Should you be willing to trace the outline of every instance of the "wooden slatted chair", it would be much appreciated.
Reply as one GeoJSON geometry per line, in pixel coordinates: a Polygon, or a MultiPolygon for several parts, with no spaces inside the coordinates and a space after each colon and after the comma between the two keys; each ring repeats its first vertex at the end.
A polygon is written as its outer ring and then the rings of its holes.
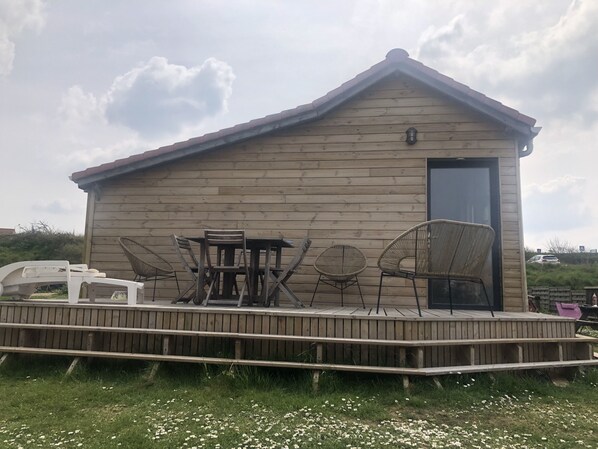
{"type": "Polygon", "coordinates": [[[152,301],[155,301],[156,285],[158,280],[162,280],[172,278],[176,280],[177,289],[180,295],[180,289],[176,272],[170,263],[157,253],[136,241],[126,237],[120,237],[118,241],[135,274],[134,281],[154,281],[152,301]]]}
{"type": "MultiPolygon", "coordinates": [[[[196,292],[198,279],[199,267],[199,262],[195,253],[192,248],[190,240],[184,237],[173,234],[172,237],[173,245],[178,256],[186,272],[191,276],[192,280],[191,282],[176,299],[171,302],[176,303],[180,301],[187,302],[192,299],[195,304],[199,304],[196,292]],[[186,296],[189,292],[193,292],[190,295],[186,296]]],[[[204,285],[209,285],[209,271],[207,267],[204,267],[204,285]]]]}
{"type": "Polygon", "coordinates": [[[294,257],[284,269],[273,269],[270,274],[272,283],[269,290],[269,296],[266,301],[266,306],[269,306],[272,298],[275,298],[277,303],[277,293],[282,291],[296,307],[305,307],[301,301],[288,286],[287,283],[291,276],[298,270],[311,244],[311,240],[306,237],[301,242],[294,257]]]}
{"type": "Polygon", "coordinates": [[[367,268],[367,260],[362,251],[352,245],[334,245],[324,250],[319,256],[314,263],[314,267],[319,274],[319,277],[311,300],[310,307],[312,306],[320,282],[339,289],[341,294],[341,306],[344,306],[344,290],[353,285],[357,285],[360,295],[363,307],[365,308],[363,297],[357,276],[367,268]]]}
{"type": "MultiPolygon", "coordinates": [[[[239,308],[242,304],[246,294],[248,297],[248,304],[251,304],[251,294],[252,290],[245,235],[244,230],[205,230],[205,237],[206,259],[208,271],[211,280],[204,304],[209,305],[210,301],[215,301],[212,296],[216,294],[222,274],[225,279],[227,275],[232,277],[235,284],[237,275],[244,275],[244,283],[237,302],[239,308]],[[215,250],[216,260],[212,259],[215,250]]],[[[219,298],[221,304],[230,298],[219,298]]]]}
{"type": "Polygon", "coordinates": [[[415,282],[415,278],[440,279],[448,281],[449,298],[451,314],[453,310],[451,288],[451,281],[471,281],[481,284],[490,312],[494,315],[483,279],[483,269],[491,250],[495,234],[491,226],[448,220],[431,220],[413,227],[400,235],[384,249],[378,261],[378,265],[381,270],[377,306],[377,314],[379,310],[383,277],[401,277],[412,281],[419,313],[421,317],[421,308],[415,282]]]}

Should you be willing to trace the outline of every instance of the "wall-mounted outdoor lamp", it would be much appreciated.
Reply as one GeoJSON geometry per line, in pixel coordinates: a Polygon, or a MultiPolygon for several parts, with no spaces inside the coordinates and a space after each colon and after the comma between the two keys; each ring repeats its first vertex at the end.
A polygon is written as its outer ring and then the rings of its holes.
{"type": "Polygon", "coordinates": [[[413,127],[411,127],[406,130],[406,140],[407,144],[412,145],[416,143],[417,141],[417,129],[413,127]]]}

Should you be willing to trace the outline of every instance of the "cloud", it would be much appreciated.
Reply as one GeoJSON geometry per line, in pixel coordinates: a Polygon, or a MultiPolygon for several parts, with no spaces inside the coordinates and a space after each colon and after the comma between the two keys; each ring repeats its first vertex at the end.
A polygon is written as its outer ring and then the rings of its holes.
{"type": "Polygon", "coordinates": [[[583,177],[563,176],[545,182],[541,184],[530,184],[523,189],[524,221],[526,230],[532,233],[539,233],[564,231],[583,227],[592,222],[592,213],[585,203],[584,199],[588,181],[583,177]]]}
{"type": "Polygon", "coordinates": [[[598,2],[585,0],[572,2],[569,8],[556,24],[545,29],[528,33],[513,41],[515,47],[526,50],[503,64],[500,77],[502,81],[515,81],[516,93],[523,94],[528,101],[539,100],[538,106],[553,114],[573,113],[593,107],[588,93],[598,88],[598,57],[598,37],[595,32],[598,27],[598,2]]]}
{"type": "Polygon", "coordinates": [[[82,128],[86,125],[95,124],[123,127],[136,132],[141,138],[152,139],[168,136],[175,136],[182,131],[200,128],[202,123],[227,110],[227,104],[232,92],[232,83],[235,77],[231,67],[226,63],[210,57],[201,65],[188,68],[184,66],[171,64],[164,57],[152,57],[149,61],[115,78],[110,88],[100,96],[84,91],[80,85],[71,86],[63,95],[58,110],[59,116],[67,126],[82,128]]]}
{"type": "Polygon", "coordinates": [[[422,34],[418,46],[417,55],[422,61],[444,72],[459,74],[459,80],[471,85],[489,95],[498,91],[510,106],[531,108],[553,116],[565,113],[575,113],[595,107],[588,94],[598,88],[598,34],[594,33],[598,26],[598,2],[586,0],[571,1],[568,7],[555,16],[556,8],[538,9],[537,5],[530,3],[512,9],[506,3],[499,6],[490,14],[483,14],[483,6],[471,6],[467,12],[456,16],[447,24],[430,28],[422,34]],[[522,17],[533,17],[538,26],[526,33],[510,32],[522,17]],[[504,86],[508,86],[509,96],[505,99],[504,86]]]}
{"type": "Polygon", "coordinates": [[[97,95],[86,91],[79,85],[71,86],[63,95],[58,108],[56,137],[59,130],[68,151],[61,151],[55,156],[61,166],[72,167],[74,171],[127,156],[149,148],[154,148],[188,136],[201,130],[227,108],[227,102],[232,93],[233,72],[229,65],[213,58],[207,59],[203,64],[189,68],[168,63],[166,58],[152,57],[149,61],[115,78],[110,88],[104,93],[97,95]]]}
{"type": "Polygon", "coordinates": [[[485,94],[538,119],[538,125],[544,128],[536,140],[534,155],[522,160],[521,176],[524,183],[523,213],[526,241],[537,244],[558,234],[595,247],[595,230],[591,230],[593,217],[598,217],[598,207],[595,200],[594,171],[598,158],[593,145],[598,127],[598,33],[598,2],[588,0],[551,2],[551,7],[535,2],[501,2],[495,2],[491,8],[484,2],[443,2],[433,14],[431,25],[420,36],[414,56],[422,62],[485,94]]]}
{"type": "Polygon", "coordinates": [[[145,141],[135,132],[125,127],[112,126],[105,118],[102,100],[97,98],[93,93],[85,92],[80,86],[76,85],[69,88],[62,96],[56,117],[48,121],[47,126],[52,128],[53,142],[61,142],[56,148],[49,152],[52,162],[67,171],[77,171],[81,169],[128,156],[151,146],[151,142],[145,141]]]}
{"type": "Polygon", "coordinates": [[[15,39],[24,31],[29,29],[39,32],[44,25],[45,21],[44,12],[44,4],[42,0],[3,0],[0,4],[0,76],[6,76],[10,74],[12,70],[16,51],[15,39]]]}
{"type": "Polygon", "coordinates": [[[59,199],[46,203],[42,203],[38,202],[33,205],[32,209],[37,212],[48,213],[53,215],[66,214],[70,214],[74,212],[80,212],[82,208],[79,202],[75,203],[75,202],[64,199],[59,199]]]}
{"type": "Polygon", "coordinates": [[[107,143],[103,146],[84,147],[71,151],[67,154],[60,157],[60,164],[73,170],[78,170],[118,159],[123,158],[147,148],[149,146],[147,142],[131,137],[120,140],[115,143],[107,143]]]}
{"type": "Polygon", "coordinates": [[[434,27],[428,27],[422,34],[420,38],[420,43],[418,51],[418,58],[428,58],[435,59],[442,58],[448,52],[463,40],[465,32],[464,27],[465,20],[463,15],[458,15],[447,24],[438,28],[434,27]]]}
{"type": "Polygon", "coordinates": [[[54,136],[63,140],[63,149],[54,155],[57,162],[63,167],[71,167],[74,171],[131,155],[149,148],[156,148],[204,129],[219,113],[225,111],[232,91],[233,72],[229,65],[210,57],[201,65],[189,68],[169,63],[164,57],[153,57],[147,62],[116,78],[108,90],[98,95],[86,91],[79,85],[71,86],[61,97],[54,136]]]}
{"type": "Polygon", "coordinates": [[[210,57],[201,65],[188,68],[184,66],[171,64],[164,57],[153,57],[145,64],[131,70],[125,74],[116,78],[109,90],[102,100],[105,116],[109,123],[126,126],[145,136],[152,136],[177,132],[184,127],[199,123],[204,119],[226,111],[228,100],[232,93],[232,83],[234,79],[232,68],[226,63],[210,57]]]}
{"type": "Polygon", "coordinates": [[[93,93],[88,93],[84,92],[81,86],[76,85],[69,88],[67,92],[63,96],[58,111],[61,118],[67,122],[72,123],[85,123],[92,119],[102,118],[102,114],[98,101],[93,93]]]}

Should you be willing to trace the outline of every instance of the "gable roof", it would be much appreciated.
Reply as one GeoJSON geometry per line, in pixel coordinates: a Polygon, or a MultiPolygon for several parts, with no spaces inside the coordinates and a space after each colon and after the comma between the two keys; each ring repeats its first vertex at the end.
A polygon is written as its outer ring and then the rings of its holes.
{"type": "Polygon", "coordinates": [[[73,173],[69,178],[85,191],[90,185],[99,181],[153,166],[242,141],[250,138],[264,135],[273,131],[316,120],[377,82],[394,73],[400,73],[416,79],[425,85],[446,95],[495,121],[503,124],[518,136],[520,156],[525,156],[531,153],[532,140],[539,133],[539,128],[534,127],[536,120],[502,104],[410,58],[404,49],[393,49],[387,55],[385,59],[313,102],[218,131],[128,157],[73,173]],[[522,151],[527,145],[528,151],[522,151]]]}

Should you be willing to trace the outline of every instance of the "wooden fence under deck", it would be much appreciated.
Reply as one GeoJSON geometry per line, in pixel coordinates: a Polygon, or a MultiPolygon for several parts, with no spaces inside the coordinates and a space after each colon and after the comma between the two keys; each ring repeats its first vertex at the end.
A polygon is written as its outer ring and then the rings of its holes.
{"type": "Polygon", "coordinates": [[[598,364],[593,357],[592,339],[575,336],[574,321],[544,314],[497,312],[494,319],[488,312],[464,311],[425,310],[423,318],[417,315],[417,310],[388,308],[377,316],[375,309],[347,308],[310,309],[260,308],[210,308],[187,305],[147,305],[131,306],[109,303],[80,304],[75,306],[55,301],[1,301],[0,306],[0,353],[15,352],[74,356],[122,358],[184,362],[230,364],[398,373],[412,375],[427,375],[598,364]]]}

